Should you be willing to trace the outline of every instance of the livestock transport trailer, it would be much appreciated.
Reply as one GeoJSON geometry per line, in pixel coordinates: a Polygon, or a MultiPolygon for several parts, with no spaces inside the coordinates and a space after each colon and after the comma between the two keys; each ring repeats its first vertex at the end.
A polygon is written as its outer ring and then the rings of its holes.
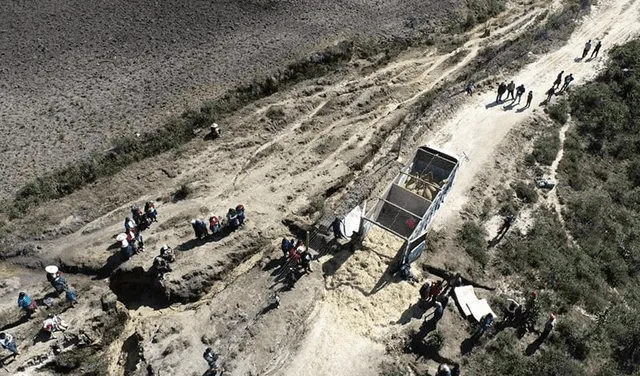
{"type": "Polygon", "coordinates": [[[372,209],[361,217],[360,234],[363,239],[374,224],[403,239],[404,243],[397,257],[400,266],[411,263],[419,257],[425,248],[425,241],[430,226],[437,212],[450,190],[459,167],[460,163],[458,158],[435,148],[424,146],[417,149],[411,161],[404,167],[400,171],[381,196],[376,202],[372,209]]]}

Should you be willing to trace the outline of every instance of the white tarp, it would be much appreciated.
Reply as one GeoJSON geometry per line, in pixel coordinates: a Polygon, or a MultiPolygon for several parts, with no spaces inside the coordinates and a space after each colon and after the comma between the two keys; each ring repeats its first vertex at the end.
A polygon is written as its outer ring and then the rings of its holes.
{"type": "Polygon", "coordinates": [[[363,211],[360,206],[356,206],[355,208],[344,217],[342,225],[342,232],[345,237],[350,238],[353,234],[353,233],[358,231],[360,226],[361,219],[363,215],[363,211]]]}
{"type": "Polygon", "coordinates": [[[490,307],[486,299],[481,299],[467,304],[467,306],[475,320],[479,323],[483,316],[489,313],[492,313],[494,317],[497,317],[490,307]]]}
{"type": "Polygon", "coordinates": [[[468,317],[471,313],[471,312],[468,306],[471,303],[478,301],[478,299],[474,291],[473,286],[467,285],[469,286],[463,286],[454,288],[455,297],[464,314],[465,317],[468,317]]]}

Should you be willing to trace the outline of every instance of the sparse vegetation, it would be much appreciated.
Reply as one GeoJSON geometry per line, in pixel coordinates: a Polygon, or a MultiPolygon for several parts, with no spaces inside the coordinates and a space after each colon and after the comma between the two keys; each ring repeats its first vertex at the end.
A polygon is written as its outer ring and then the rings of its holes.
{"type": "Polygon", "coordinates": [[[472,221],[468,221],[463,224],[457,235],[457,239],[465,251],[478,263],[483,266],[487,265],[488,259],[487,249],[488,244],[485,238],[487,235],[485,230],[478,224],[472,221]]]}
{"type": "MultiPolygon", "coordinates": [[[[638,181],[640,130],[637,126],[640,91],[640,40],[612,49],[608,68],[593,82],[574,90],[569,100],[571,114],[578,124],[567,133],[564,157],[560,165],[560,181],[565,183],[558,192],[565,205],[563,212],[564,224],[559,221],[558,214],[541,207],[535,211],[533,227],[524,235],[516,231],[509,233],[498,249],[499,270],[506,275],[516,275],[532,288],[549,292],[549,306],[563,314],[554,334],[548,341],[544,352],[538,357],[525,357],[512,349],[516,340],[511,333],[501,333],[488,345],[485,353],[476,357],[476,365],[488,374],[547,375],[633,375],[640,371],[640,320],[637,314],[640,304],[638,293],[640,270],[640,223],[636,220],[640,206],[638,181]],[[595,315],[598,319],[589,319],[580,314],[574,314],[576,305],[595,315]],[[568,239],[565,228],[569,231],[574,241],[568,239]]],[[[516,188],[519,197],[525,197],[524,190],[516,188]]]]}
{"type": "Polygon", "coordinates": [[[556,158],[561,145],[557,128],[552,127],[545,130],[545,133],[537,138],[534,143],[532,154],[530,154],[533,163],[537,162],[542,165],[550,166],[556,158]]]}
{"type": "Polygon", "coordinates": [[[192,189],[191,185],[187,182],[181,184],[173,195],[173,199],[174,201],[178,201],[183,200],[190,196],[193,192],[193,187],[192,189]]]}

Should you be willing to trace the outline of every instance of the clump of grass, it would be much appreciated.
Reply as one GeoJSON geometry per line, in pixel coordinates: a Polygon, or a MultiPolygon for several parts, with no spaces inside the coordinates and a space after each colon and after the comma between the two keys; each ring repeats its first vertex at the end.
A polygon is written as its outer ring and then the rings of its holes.
{"type": "Polygon", "coordinates": [[[187,198],[192,194],[194,190],[188,182],[185,182],[180,185],[173,195],[173,201],[178,201],[183,200],[187,198]]]}

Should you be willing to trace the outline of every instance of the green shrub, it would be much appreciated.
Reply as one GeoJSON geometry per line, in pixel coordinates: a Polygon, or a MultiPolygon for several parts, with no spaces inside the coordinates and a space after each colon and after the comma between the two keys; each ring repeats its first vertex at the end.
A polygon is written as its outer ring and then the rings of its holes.
{"type": "Polygon", "coordinates": [[[516,184],[515,189],[516,194],[519,199],[526,203],[533,203],[537,201],[538,195],[536,188],[533,183],[526,183],[521,181],[516,184]]]}
{"type": "Polygon", "coordinates": [[[562,100],[548,107],[548,113],[550,118],[561,124],[565,124],[568,120],[569,114],[569,110],[570,110],[568,102],[566,100],[562,100]]]}
{"type": "Polygon", "coordinates": [[[540,164],[549,166],[552,164],[556,157],[560,148],[560,139],[558,134],[553,130],[551,134],[541,136],[536,139],[534,143],[532,154],[533,159],[540,164]]]}
{"type": "Polygon", "coordinates": [[[464,250],[477,262],[484,266],[488,263],[488,259],[487,249],[488,245],[486,239],[487,234],[483,227],[472,221],[464,222],[458,233],[456,238],[464,250]]]}

